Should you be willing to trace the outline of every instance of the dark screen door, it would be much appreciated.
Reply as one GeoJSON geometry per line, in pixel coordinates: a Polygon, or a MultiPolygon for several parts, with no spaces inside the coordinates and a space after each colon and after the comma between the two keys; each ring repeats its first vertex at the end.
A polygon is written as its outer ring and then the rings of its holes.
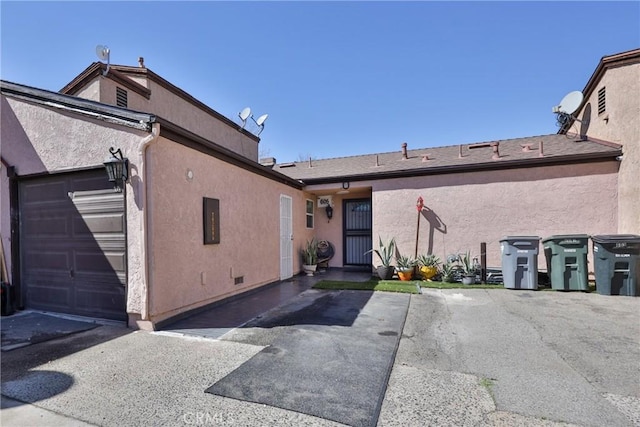
{"type": "Polygon", "coordinates": [[[372,241],[372,224],[371,199],[352,199],[343,201],[343,211],[344,215],[343,222],[344,249],[343,262],[344,265],[356,265],[361,266],[370,265],[372,261],[372,254],[370,253],[372,241]]]}

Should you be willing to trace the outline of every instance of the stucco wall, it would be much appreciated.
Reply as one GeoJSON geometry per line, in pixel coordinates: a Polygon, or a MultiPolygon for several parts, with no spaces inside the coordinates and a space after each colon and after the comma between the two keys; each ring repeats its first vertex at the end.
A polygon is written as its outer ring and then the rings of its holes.
{"type": "Polygon", "coordinates": [[[146,111],[151,111],[155,114],[189,130],[194,133],[233,151],[253,161],[258,161],[258,143],[242,133],[194,106],[163,87],[150,80],[148,85],[151,92],[150,106],[146,111]]]}
{"type": "Polygon", "coordinates": [[[157,322],[189,310],[255,287],[279,280],[280,274],[280,217],[279,206],[281,193],[293,198],[293,273],[300,271],[299,249],[311,234],[305,227],[305,194],[291,187],[281,184],[162,138],[147,151],[148,173],[154,178],[149,182],[148,207],[151,214],[149,233],[151,251],[149,255],[151,276],[150,281],[150,320],[157,322]],[[220,204],[220,244],[203,245],[203,197],[218,199],[220,204]],[[243,283],[235,286],[234,278],[243,276],[243,283]]]}
{"type": "MultiPolygon", "coordinates": [[[[608,69],[578,115],[583,121],[587,116],[591,119],[586,130],[587,135],[596,138],[617,143],[623,145],[623,159],[620,165],[619,179],[618,222],[618,233],[625,233],[640,234],[640,163],[640,96],[640,63],[626,66],[608,69]],[[606,87],[606,111],[598,115],[598,92],[602,87],[606,87]]],[[[572,131],[577,131],[582,125],[577,122],[572,131]]]]}
{"type": "MultiPolygon", "coordinates": [[[[143,249],[141,236],[143,225],[143,217],[140,192],[142,181],[135,175],[140,163],[139,148],[141,140],[149,135],[145,132],[118,126],[52,108],[48,108],[15,99],[2,97],[1,102],[2,119],[0,133],[2,141],[2,158],[11,166],[15,166],[17,175],[23,176],[48,172],[70,171],[81,168],[103,168],[103,162],[109,155],[108,149],[112,146],[121,149],[124,156],[129,158],[134,177],[126,188],[127,241],[128,249],[128,279],[127,312],[140,314],[143,310],[145,290],[143,249]]],[[[1,215],[2,233],[7,252],[10,243],[5,235],[5,230],[9,233],[9,203],[4,203],[8,193],[8,181],[3,178],[1,215]]]]}
{"type": "Polygon", "coordinates": [[[253,161],[258,161],[258,142],[246,136],[241,132],[196,107],[190,103],[145,77],[133,75],[131,79],[151,90],[151,95],[148,99],[104,76],[99,76],[74,96],[94,100],[111,105],[116,105],[116,87],[121,87],[127,91],[128,109],[151,113],[170,121],[190,131],[237,153],[253,161]]]}
{"type": "Polygon", "coordinates": [[[314,235],[319,240],[328,240],[334,245],[335,249],[334,257],[329,261],[329,267],[343,267],[343,205],[343,200],[354,199],[371,198],[371,188],[364,188],[359,183],[357,188],[351,188],[347,194],[336,194],[337,190],[335,184],[329,185],[321,185],[309,186],[304,189],[313,194],[314,199],[320,196],[332,195],[333,218],[329,221],[327,218],[326,213],[324,208],[318,208],[316,201],[315,208],[315,224],[314,235]]]}
{"type": "MultiPolygon", "coordinates": [[[[617,232],[617,161],[578,165],[536,168],[397,179],[373,182],[373,236],[375,245],[379,235],[385,240],[395,236],[400,254],[414,255],[417,219],[416,201],[419,196],[423,196],[425,207],[420,224],[419,253],[433,253],[443,259],[450,254],[471,251],[472,255],[479,256],[481,242],[487,242],[487,262],[490,267],[501,266],[500,238],[512,235],[536,235],[542,238],[560,234],[609,234],[617,232]]],[[[539,268],[546,268],[542,252],[537,260],[539,268]]]]}

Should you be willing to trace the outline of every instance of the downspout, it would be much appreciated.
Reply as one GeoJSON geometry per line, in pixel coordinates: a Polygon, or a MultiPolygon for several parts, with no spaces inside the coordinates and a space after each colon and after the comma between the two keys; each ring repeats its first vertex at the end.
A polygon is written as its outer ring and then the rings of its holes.
{"type": "Polygon", "coordinates": [[[149,260],[147,254],[151,254],[150,241],[148,234],[149,222],[150,220],[147,205],[148,181],[149,177],[146,168],[146,162],[147,150],[151,144],[157,140],[160,133],[160,123],[152,123],[152,133],[141,140],[138,149],[138,157],[140,161],[137,172],[139,176],[143,178],[142,184],[139,188],[143,215],[140,226],[141,236],[141,256],[143,263],[143,272],[144,290],[141,295],[141,320],[147,325],[136,325],[142,329],[151,329],[152,327],[149,321],[150,280],[150,269],[149,260]]]}

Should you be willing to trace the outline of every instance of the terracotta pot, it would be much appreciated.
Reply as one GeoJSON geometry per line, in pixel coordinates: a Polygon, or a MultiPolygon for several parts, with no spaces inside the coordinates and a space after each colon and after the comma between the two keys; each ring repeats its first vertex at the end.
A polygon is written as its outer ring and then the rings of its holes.
{"type": "Polygon", "coordinates": [[[412,279],[413,271],[414,270],[405,270],[407,271],[398,270],[398,275],[400,280],[405,281],[409,281],[412,279]]]}

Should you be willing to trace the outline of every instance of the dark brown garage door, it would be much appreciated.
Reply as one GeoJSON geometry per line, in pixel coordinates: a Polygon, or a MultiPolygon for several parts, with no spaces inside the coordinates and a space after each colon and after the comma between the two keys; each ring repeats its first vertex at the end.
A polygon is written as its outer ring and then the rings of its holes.
{"type": "Polygon", "coordinates": [[[103,170],[56,175],[21,182],[19,195],[20,213],[21,269],[22,289],[26,291],[26,304],[28,308],[119,320],[126,320],[126,247],[124,201],[123,193],[115,193],[103,170]]]}

